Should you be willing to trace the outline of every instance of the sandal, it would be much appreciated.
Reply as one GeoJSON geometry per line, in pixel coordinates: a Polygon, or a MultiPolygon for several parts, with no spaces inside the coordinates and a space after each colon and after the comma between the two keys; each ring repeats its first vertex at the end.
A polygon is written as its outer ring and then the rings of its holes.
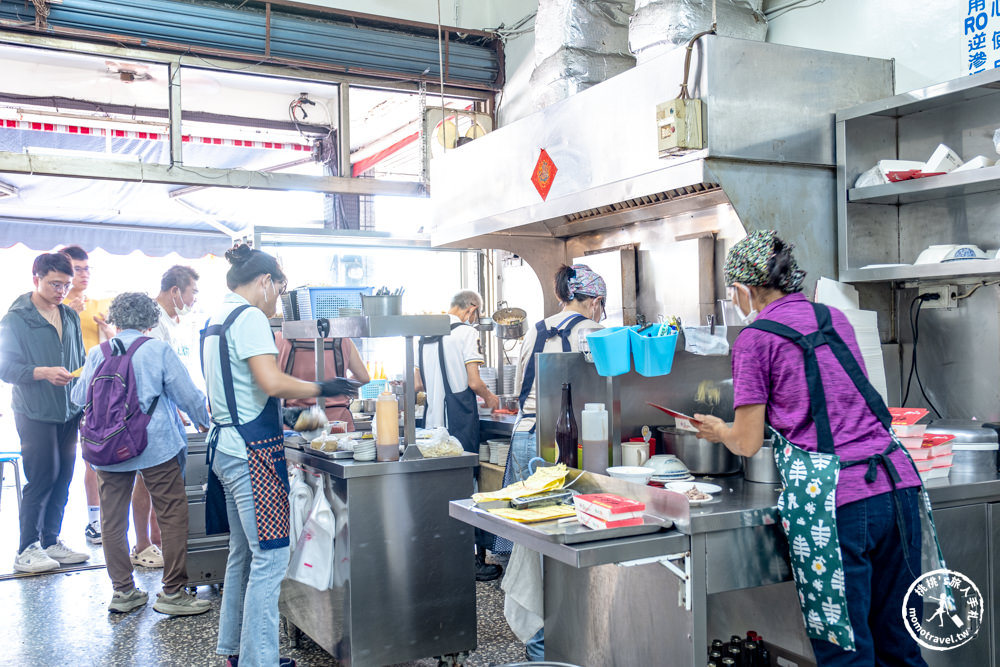
{"type": "Polygon", "coordinates": [[[155,544],[150,546],[137,554],[136,547],[133,546],[130,553],[130,559],[133,565],[150,568],[164,568],[164,562],[162,552],[155,544]]]}

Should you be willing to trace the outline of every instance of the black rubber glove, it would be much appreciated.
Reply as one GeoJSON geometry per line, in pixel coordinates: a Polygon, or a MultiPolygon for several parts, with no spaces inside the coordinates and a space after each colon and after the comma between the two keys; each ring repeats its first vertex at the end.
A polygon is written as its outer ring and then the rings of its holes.
{"type": "Polygon", "coordinates": [[[293,430],[299,416],[306,408],[296,408],[282,408],[282,420],[286,427],[293,430]]]}
{"type": "Polygon", "coordinates": [[[320,396],[324,397],[343,396],[347,396],[353,398],[358,395],[358,390],[362,385],[361,383],[350,379],[338,377],[318,383],[321,389],[320,396]]]}

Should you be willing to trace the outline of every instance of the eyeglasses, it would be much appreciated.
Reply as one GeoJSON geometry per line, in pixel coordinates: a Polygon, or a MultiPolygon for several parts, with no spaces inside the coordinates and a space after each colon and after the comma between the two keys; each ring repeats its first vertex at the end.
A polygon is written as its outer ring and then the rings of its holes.
{"type": "Polygon", "coordinates": [[[68,291],[72,288],[72,283],[70,282],[48,281],[44,281],[49,287],[58,292],[63,292],[68,291]]]}
{"type": "Polygon", "coordinates": [[[74,274],[90,274],[89,266],[81,266],[79,267],[74,267],[74,274]]]}

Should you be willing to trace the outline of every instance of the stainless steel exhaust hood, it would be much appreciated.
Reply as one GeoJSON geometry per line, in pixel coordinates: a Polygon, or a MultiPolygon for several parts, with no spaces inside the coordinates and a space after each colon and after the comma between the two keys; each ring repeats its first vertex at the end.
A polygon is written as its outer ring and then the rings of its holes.
{"type": "Polygon", "coordinates": [[[893,66],[890,61],[709,35],[695,45],[689,80],[690,95],[704,101],[705,148],[684,155],[659,158],[657,147],[656,105],[677,97],[684,74],[684,48],[672,51],[433,160],[431,190],[436,216],[431,245],[512,249],[516,253],[540,247],[551,256],[571,237],[687,214],[718,206],[732,206],[746,231],[772,228],[797,245],[801,263],[809,267],[811,277],[836,274],[834,111],[892,94],[893,66]],[[529,180],[542,148],[550,155],[557,169],[549,194],[544,201],[529,180]]]}

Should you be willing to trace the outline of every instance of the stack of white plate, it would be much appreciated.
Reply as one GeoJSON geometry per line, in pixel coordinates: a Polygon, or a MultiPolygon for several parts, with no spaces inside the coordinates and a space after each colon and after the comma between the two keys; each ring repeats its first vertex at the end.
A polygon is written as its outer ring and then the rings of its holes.
{"type": "Polygon", "coordinates": [[[491,455],[491,446],[487,443],[482,443],[479,447],[479,460],[482,462],[489,462],[491,455]]]}
{"type": "Polygon", "coordinates": [[[480,366],[480,376],[483,381],[491,392],[496,393],[497,387],[497,375],[495,367],[484,366],[480,366]]]}
{"type": "Polygon", "coordinates": [[[516,364],[505,364],[503,367],[503,377],[505,392],[507,394],[513,394],[514,390],[514,381],[516,369],[516,364]]]}
{"type": "Polygon", "coordinates": [[[486,441],[489,447],[489,463],[496,465],[506,466],[506,463],[510,444],[508,440],[496,439],[486,441]]]}
{"type": "Polygon", "coordinates": [[[376,445],[374,440],[362,440],[355,445],[353,459],[359,461],[371,461],[375,459],[376,455],[376,445]]]}

